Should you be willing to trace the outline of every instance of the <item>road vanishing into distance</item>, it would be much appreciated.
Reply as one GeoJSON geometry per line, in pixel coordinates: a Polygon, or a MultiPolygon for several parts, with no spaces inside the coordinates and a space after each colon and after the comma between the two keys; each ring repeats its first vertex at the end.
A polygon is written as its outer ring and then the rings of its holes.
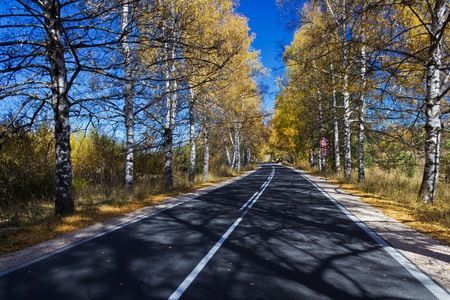
{"type": "Polygon", "coordinates": [[[397,252],[372,233],[322,191],[293,169],[277,165],[266,164],[247,176],[208,193],[146,217],[39,260],[0,274],[0,300],[35,299],[115,299],[119,300],[168,299],[381,299],[450,299],[450,295],[397,252]]]}

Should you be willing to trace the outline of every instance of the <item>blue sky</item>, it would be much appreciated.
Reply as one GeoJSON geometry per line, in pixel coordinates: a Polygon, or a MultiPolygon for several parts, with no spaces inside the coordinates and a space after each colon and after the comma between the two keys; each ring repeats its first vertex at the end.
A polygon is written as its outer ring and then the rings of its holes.
{"type": "Polygon", "coordinates": [[[269,86],[269,93],[265,98],[265,109],[272,109],[276,91],[275,79],[282,75],[282,64],[279,57],[282,51],[280,47],[279,42],[283,41],[284,45],[290,44],[292,38],[292,34],[284,30],[284,26],[281,22],[278,9],[275,0],[240,0],[237,8],[237,12],[245,16],[249,19],[248,23],[252,33],[256,33],[256,38],[252,45],[253,48],[260,51],[261,60],[265,68],[271,69],[271,75],[266,82],[269,86]]]}

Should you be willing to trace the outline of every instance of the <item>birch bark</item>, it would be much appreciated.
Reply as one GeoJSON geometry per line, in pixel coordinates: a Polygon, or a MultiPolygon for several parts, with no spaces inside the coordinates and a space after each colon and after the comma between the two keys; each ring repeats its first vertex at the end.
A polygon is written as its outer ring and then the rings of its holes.
{"type": "Polygon", "coordinates": [[[252,164],[251,163],[251,151],[250,147],[248,147],[246,152],[247,160],[246,158],[247,164],[248,165],[252,164]]]}
{"type": "Polygon", "coordinates": [[[341,27],[339,34],[340,40],[342,45],[343,53],[343,92],[342,90],[343,98],[343,106],[344,110],[343,115],[343,137],[344,171],[344,175],[346,179],[351,179],[351,141],[350,118],[351,118],[349,85],[349,76],[348,74],[350,65],[348,55],[347,30],[347,25],[345,21],[347,17],[346,5],[346,1],[342,0],[341,7],[343,12],[338,16],[333,9],[330,1],[326,0],[326,4],[328,9],[335,21],[337,25],[341,27]]]}
{"type": "MultiPolygon", "coordinates": [[[[318,104],[319,115],[319,131],[320,139],[324,137],[324,128],[323,123],[324,125],[323,118],[322,99],[320,90],[318,88],[317,90],[319,105],[318,104]]],[[[319,158],[319,169],[322,170],[325,168],[326,159],[320,155],[319,154],[318,160],[319,158]]]]}
{"type": "Polygon", "coordinates": [[[364,150],[365,130],[365,116],[366,110],[365,93],[365,89],[367,84],[366,75],[367,66],[366,55],[366,50],[364,44],[361,48],[361,88],[358,111],[358,182],[365,182],[365,154],[364,150]]]}
{"type": "MultiPolygon", "coordinates": [[[[175,123],[177,100],[177,95],[174,91],[173,93],[166,96],[166,110],[167,108],[166,116],[166,120],[164,132],[164,140],[165,162],[165,185],[169,190],[173,190],[173,135],[175,127],[175,123]]],[[[173,83],[175,90],[177,85],[178,84],[173,83]]]]}
{"type": "Polygon", "coordinates": [[[337,101],[336,97],[335,78],[334,69],[332,63],[330,67],[332,74],[332,95],[333,117],[333,129],[334,136],[333,143],[335,167],[335,172],[337,176],[340,176],[341,171],[340,158],[339,134],[339,125],[338,118],[337,101]]]}
{"type": "Polygon", "coordinates": [[[351,140],[350,119],[351,115],[350,104],[350,95],[348,91],[348,74],[345,73],[343,78],[344,82],[343,95],[343,106],[344,110],[343,119],[343,140],[344,162],[344,175],[346,179],[351,179],[351,140]]]}
{"type": "Polygon", "coordinates": [[[223,132],[222,134],[224,147],[227,159],[228,165],[231,166],[232,166],[229,150],[227,146],[225,133],[223,132]]]}
{"type": "Polygon", "coordinates": [[[209,169],[209,130],[207,120],[204,123],[204,154],[203,173],[203,182],[207,182],[208,181],[209,169]]]}
{"type": "Polygon", "coordinates": [[[131,53],[128,41],[128,36],[127,32],[129,23],[129,7],[128,0],[124,0],[122,7],[121,22],[123,38],[122,48],[124,59],[125,83],[125,104],[124,108],[126,131],[126,163],[125,170],[126,192],[126,197],[128,200],[132,196],[134,180],[134,107],[132,91],[132,71],[130,59],[131,57],[131,53]]]}
{"type": "MultiPolygon", "coordinates": [[[[166,45],[166,54],[165,87],[166,111],[164,131],[164,141],[165,163],[165,187],[170,190],[174,189],[173,182],[173,136],[175,127],[175,123],[177,107],[177,82],[173,78],[176,69],[175,62],[176,55],[175,51],[175,39],[173,31],[169,29],[167,25],[169,41],[166,45]]],[[[175,17],[175,8],[173,3],[171,9],[171,14],[174,19],[175,17]]]]}
{"type": "Polygon", "coordinates": [[[433,203],[435,197],[439,174],[439,169],[440,147],[442,128],[441,121],[441,102],[440,104],[441,95],[440,91],[441,85],[440,71],[442,55],[442,40],[448,14],[448,1],[444,0],[436,0],[432,15],[431,27],[429,33],[430,41],[428,61],[426,67],[426,76],[427,90],[425,104],[425,109],[426,121],[425,128],[426,132],[425,149],[425,160],[424,173],[418,197],[419,201],[425,203],[433,203]]]}
{"type": "Polygon", "coordinates": [[[44,1],[39,1],[43,11],[47,36],[47,55],[50,65],[50,70],[52,97],[51,103],[54,114],[55,138],[55,182],[56,186],[55,201],[55,214],[66,214],[74,211],[74,205],[72,189],[72,176],[71,157],[70,134],[70,120],[69,115],[70,107],[70,103],[68,99],[68,88],[67,73],[62,36],[63,31],[61,27],[60,18],[61,20],[59,1],[46,0],[44,1]]]}
{"type": "Polygon", "coordinates": [[[230,130],[229,135],[230,139],[233,149],[233,155],[231,163],[231,169],[234,170],[236,165],[236,145],[233,138],[232,133],[230,130]]]}
{"type": "Polygon", "coordinates": [[[235,126],[234,149],[234,153],[233,156],[235,160],[234,165],[236,171],[240,171],[241,169],[241,164],[240,145],[240,134],[239,126],[237,123],[235,126]]]}
{"type": "Polygon", "coordinates": [[[193,87],[190,87],[189,94],[190,97],[189,102],[189,114],[190,136],[190,154],[189,177],[189,182],[194,185],[195,178],[196,156],[196,152],[195,129],[195,92],[193,87]]]}
{"type": "MultiPolygon", "coordinates": [[[[352,166],[351,161],[351,130],[350,126],[351,120],[350,120],[352,112],[350,108],[349,78],[348,74],[350,65],[348,59],[349,51],[347,41],[345,35],[346,35],[347,27],[345,23],[343,23],[342,26],[341,38],[343,42],[343,59],[344,69],[343,82],[344,80],[343,89],[343,110],[344,108],[343,117],[343,135],[344,167],[344,175],[346,179],[351,180],[351,170],[352,166]]],[[[344,17],[346,14],[344,5],[343,9],[344,13],[343,12],[344,17]]],[[[344,3],[345,6],[345,0],[344,3]]]]}

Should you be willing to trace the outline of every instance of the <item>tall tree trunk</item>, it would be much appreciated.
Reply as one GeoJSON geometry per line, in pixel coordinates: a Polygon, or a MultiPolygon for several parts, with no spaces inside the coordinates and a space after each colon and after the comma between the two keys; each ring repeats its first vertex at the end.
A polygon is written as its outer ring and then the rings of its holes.
{"type": "Polygon", "coordinates": [[[59,103],[54,108],[55,144],[55,152],[56,156],[55,169],[55,182],[56,186],[55,205],[55,214],[66,214],[74,211],[74,205],[72,189],[72,176],[71,157],[70,134],[69,104],[65,95],[53,96],[59,100],[54,99],[59,103]]]}
{"type": "Polygon", "coordinates": [[[344,0],[340,3],[341,5],[342,13],[338,15],[334,11],[330,1],[326,0],[326,4],[328,9],[332,15],[336,23],[340,28],[339,36],[343,51],[343,73],[344,71],[343,78],[344,84],[342,94],[343,92],[343,105],[344,109],[343,120],[343,141],[344,163],[344,175],[346,179],[351,179],[351,142],[350,119],[351,115],[350,104],[350,96],[348,84],[349,80],[348,75],[350,65],[349,61],[348,52],[349,52],[347,38],[347,26],[346,22],[347,16],[347,8],[346,1],[344,0]]]}
{"type": "Polygon", "coordinates": [[[337,109],[336,91],[335,86],[335,78],[333,66],[331,63],[332,81],[332,98],[333,104],[332,102],[333,108],[333,132],[334,136],[333,143],[334,153],[335,171],[337,176],[340,176],[341,171],[340,158],[339,134],[338,110],[337,109]]]}
{"type": "Polygon", "coordinates": [[[228,166],[229,164],[230,168],[232,164],[231,161],[229,150],[227,146],[225,133],[223,131],[222,134],[224,147],[226,154],[228,166]]]}
{"type": "Polygon", "coordinates": [[[133,192],[134,176],[134,108],[132,90],[132,71],[130,59],[131,57],[131,53],[128,41],[128,36],[127,32],[129,23],[129,5],[126,0],[123,3],[122,8],[121,21],[123,38],[122,47],[124,59],[125,83],[125,107],[124,107],[126,131],[126,165],[125,169],[126,193],[126,197],[127,199],[131,198],[133,192]]]}
{"type": "Polygon", "coordinates": [[[74,211],[74,205],[72,189],[72,176],[71,157],[70,134],[70,120],[69,115],[70,107],[70,103],[68,99],[68,89],[67,72],[64,53],[64,46],[62,40],[62,31],[60,20],[60,6],[59,1],[55,1],[48,0],[42,2],[45,24],[47,35],[47,55],[50,65],[50,70],[52,97],[52,106],[54,114],[55,140],[55,182],[56,186],[55,199],[55,214],[66,214],[74,211]]]}
{"type": "Polygon", "coordinates": [[[365,132],[365,115],[366,111],[365,94],[365,89],[367,84],[366,75],[366,70],[367,66],[365,46],[361,46],[361,77],[362,83],[359,102],[358,115],[358,182],[365,182],[365,152],[364,148],[365,132]]]}
{"type": "Polygon", "coordinates": [[[205,121],[204,134],[204,154],[203,173],[203,182],[207,182],[208,181],[209,163],[209,131],[207,121],[205,121]]]}
{"type": "MultiPolygon", "coordinates": [[[[351,116],[350,103],[350,94],[348,90],[348,69],[346,68],[343,78],[344,82],[343,93],[343,106],[344,110],[343,119],[343,139],[344,161],[344,175],[347,180],[351,179],[351,130],[350,125],[351,119],[350,121],[351,116]]],[[[344,61],[348,60],[347,55],[347,51],[345,51],[344,57],[344,61]]]]}
{"type": "Polygon", "coordinates": [[[165,178],[165,187],[170,190],[174,189],[173,188],[173,172],[172,168],[173,150],[172,152],[173,144],[173,129],[169,128],[165,128],[164,133],[164,142],[165,164],[165,168],[164,172],[165,178]]]}
{"type": "MultiPolygon", "coordinates": [[[[319,121],[319,131],[320,139],[324,137],[324,128],[323,123],[324,125],[323,118],[322,99],[321,94],[319,89],[317,89],[318,98],[319,104],[318,103],[319,121]]],[[[319,159],[319,169],[322,170],[325,168],[326,159],[319,154],[318,161],[319,159]]]]}
{"type": "MultiPolygon", "coordinates": [[[[318,125],[319,129],[319,139],[322,139],[324,136],[324,125],[323,116],[322,97],[321,92],[319,88],[317,88],[317,92],[318,110],[319,121],[318,125]]],[[[326,158],[322,157],[319,152],[318,162],[319,164],[319,170],[323,170],[325,167],[326,162],[326,158]]],[[[318,69],[314,60],[313,61],[313,65],[317,78],[319,78],[318,69]]]]}
{"type": "Polygon", "coordinates": [[[441,85],[440,72],[442,52],[442,36],[444,32],[445,21],[448,16],[448,4],[446,0],[436,0],[432,15],[432,19],[430,33],[430,45],[429,56],[426,68],[426,73],[427,91],[425,103],[425,109],[426,121],[425,128],[426,132],[425,151],[425,162],[423,178],[418,197],[418,200],[424,203],[433,203],[435,196],[438,181],[439,173],[440,144],[442,128],[441,122],[440,99],[440,93],[441,85]]]}
{"type": "MultiPolygon", "coordinates": [[[[165,74],[165,83],[166,113],[164,133],[165,168],[165,187],[170,190],[174,189],[173,180],[173,135],[175,127],[175,123],[177,107],[177,83],[172,76],[174,76],[176,67],[175,62],[176,55],[175,50],[174,34],[169,28],[169,43],[166,43],[166,56],[167,60],[165,74]]],[[[170,11],[173,17],[175,14],[175,8],[173,3],[170,11]]]]}
{"type": "Polygon", "coordinates": [[[231,130],[229,133],[230,140],[233,148],[233,155],[231,165],[231,169],[234,170],[236,165],[236,146],[233,138],[232,135],[231,130]]]}
{"type": "MultiPolygon", "coordinates": [[[[177,93],[172,91],[172,94],[168,95],[166,105],[167,112],[166,113],[166,121],[164,135],[164,140],[165,162],[165,185],[167,189],[172,190],[174,186],[173,185],[173,135],[175,127],[176,110],[177,102],[177,93]]],[[[177,87],[176,81],[174,84],[174,91],[177,87]]]]}
{"type": "Polygon", "coordinates": [[[241,170],[241,162],[240,143],[240,139],[238,127],[237,123],[235,127],[235,131],[234,144],[235,142],[234,151],[235,163],[234,163],[236,172],[241,170]]]}
{"type": "Polygon", "coordinates": [[[195,92],[193,87],[190,87],[189,113],[190,135],[190,154],[189,177],[189,182],[194,185],[195,178],[196,156],[196,152],[195,129],[195,109],[194,105],[195,101],[195,92]]]}

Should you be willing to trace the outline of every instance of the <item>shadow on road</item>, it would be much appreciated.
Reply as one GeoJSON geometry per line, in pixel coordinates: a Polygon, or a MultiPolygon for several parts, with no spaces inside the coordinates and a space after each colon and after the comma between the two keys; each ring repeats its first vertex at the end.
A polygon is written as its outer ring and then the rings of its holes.
{"type": "MultiPolygon", "coordinates": [[[[423,292],[423,288],[360,229],[337,209],[330,201],[297,174],[287,168],[277,167],[275,177],[258,201],[181,298],[182,299],[419,299],[415,291],[423,292]]],[[[100,237],[0,278],[0,299],[167,299],[172,293],[242,213],[239,209],[260,187],[270,174],[271,168],[263,167],[243,181],[233,183],[184,204],[100,237]]]]}

